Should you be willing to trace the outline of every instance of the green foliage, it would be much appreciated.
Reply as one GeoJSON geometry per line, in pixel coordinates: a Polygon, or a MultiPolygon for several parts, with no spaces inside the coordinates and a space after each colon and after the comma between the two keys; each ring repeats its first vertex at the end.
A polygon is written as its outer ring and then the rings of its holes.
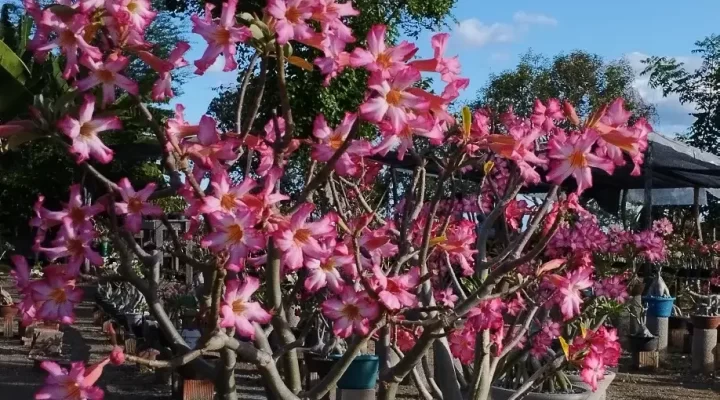
{"type": "MultiPolygon", "coordinates": [[[[720,85],[720,35],[711,35],[695,43],[696,48],[691,52],[703,59],[700,67],[693,71],[688,70],[683,63],[673,58],[653,56],[643,61],[647,68],[642,73],[649,76],[650,87],[662,89],[664,97],[675,93],[682,104],[694,104],[695,111],[691,114],[695,119],[688,131],[679,135],[680,139],[690,145],[720,156],[720,103],[716,88],[720,85]]],[[[717,199],[710,197],[708,206],[704,208],[703,212],[706,216],[704,229],[707,234],[716,227],[720,226],[720,205],[717,199]]]]}
{"type": "Polygon", "coordinates": [[[575,107],[580,117],[586,116],[598,107],[618,97],[624,98],[628,108],[637,116],[652,117],[655,113],[654,107],[644,102],[632,85],[634,78],[633,70],[626,60],[605,62],[600,56],[581,51],[574,51],[568,54],[560,54],[550,59],[532,52],[525,53],[515,69],[491,75],[488,83],[479,93],[474,107],[488,107],[503,113],[509,106],[513,106],[517,114],[527,116],[532,110],[532,106],[535,99],[557,98],[570,101],[575,107]]]}
{"type": "MultiPolygon", "coordinates": [[[[0,85],[0,123],[15,119],[36,119],[27,113],[33,101],[49,116],[46,133],[52,133],[57,119],[68,113],[75,113],[81,97],[76,95],[61,76],[64,60],[50,53],[46,62],[36,62],[26,47],[32,21],[19,13],[13,4],[4,4],[0,13],[0,85]]],[[[87,179],[79,172],[73,157],[55,140],[39,139],[21,146],[17,150],[0,154],[0,226],[0,233],[6,232],[16,239],[28,238],[31,233],[27,223],[32,214],[32,206],[39,193],[44,194],[49,208],[60,208],[60,201],[66,201],[68,185],[78,182],[84,183],[92,195],[104,194],[104,188],[95,187],[93,179],[87,179]]],[[[154,136],[147,132],[147,126],[132,99],[125,94],[103,112],[115,114],[123,121],[122,131],[103,134],[104,142],[115,150],[116,156],[112,164],[95,166],[113,181],[128,176],[135,185],[142,186],[152,181],[163,181],[162,169],[157,161],[160,151],[154,136]]],[[[161,13],[146,32],[146,37],[159,45],[152,51],[164,58],[182,37],[182,25],[167,13],[161,13]]],[[[134,61],[127,74],[148,91],[156,77],[156,73],[134,61]]],[[[168,114],[166,110],[151,108],[152,115],[159,120],[168,114]]],[[[177,88],[188,75],[186,71],[173,76],[177,88]]]]}
{"type": "Polygon", "coordinates": [[[715,89],[720,83],[720,35],[712,35],[695,43],[694,53],[703,59],[700,67],[694,71],[688,71],[682,63],[673,58],[661,57],[650,57],[644,61],[646,68],[643,73],[649,75],[649,85],[654,88],[661,88],[664,96],[677,93],[682,104],[694,104],[696,111],[691,114],[695,119],[688,132],[681,136],[684,141],[693,146],[712,153],[720,155],[720,103],[715,89]]]}

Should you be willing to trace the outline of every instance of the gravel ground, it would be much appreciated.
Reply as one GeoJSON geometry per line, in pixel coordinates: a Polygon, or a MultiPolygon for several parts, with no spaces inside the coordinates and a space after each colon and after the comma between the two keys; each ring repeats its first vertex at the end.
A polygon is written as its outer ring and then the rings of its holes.
{"type": "MultiPolygon", "coordinates": [[[[691,373],[689,355],[670,354],[663,361],[659,370],[651,374],[632,372],[623,367],[608,391],[607,400],[720,400],[720,372],[715,376],[704,376],[691,373]]],[[[34,368],[33,361],[27,358],[28,350],[23,348],[18,338],[7,338],[0,336],[0,399],[19,400],[32,399],[35,391],[41,386],[47,373],[34,368]]],[[[170,386],[154,384],[154,374],[141,371],[137,366],[127,364],[120,367],[107,366],[98,384],[106,391],[105,400],[149,400],[170,399],[170,386]]],[[[108,354],[111,348],[100,328],[92,324],[92,301],[88,292],[87,298],[77,309],[78,321],[71,327],[63,328],[64,334],[63,358],[74,361],[97,362],[108,354]]],[[[239,364],[236,377],[240,399],[257,400],[266,398],[259,375],[250,364],[239,364]]],[[[419,398],[413,387],[402,386],[398,398],[413,399],[419,398]]],[[[9,289],[15,295],[6,276],[0,276],[0,285],[9,289]]],[[[622,359],[623,365],[628,363],[628,359],[622,359]]]]}
{"type": "Polygon", "coordinates": [[[664,356],[658,370],[651,373],[643,373],[631,371],[627,368],[630,360],[626,359],[621,360],[621,367],[620,371],[608,390],[608,400],[709,400],[720,400],[720,370],[714,375],[704,375],[691,372],[691,363],[690,356],[685,354],[675,354],[671,353],[664,356]]]}

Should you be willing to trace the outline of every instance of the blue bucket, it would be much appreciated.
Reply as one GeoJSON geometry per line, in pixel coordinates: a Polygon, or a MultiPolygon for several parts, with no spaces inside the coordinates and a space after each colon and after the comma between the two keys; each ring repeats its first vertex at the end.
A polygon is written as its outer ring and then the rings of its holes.
{"type": "Polygon", "coordinates": [[[643,296],[642,299],[643,304],[646,304],[648,308],[647,312],[647,316],[654,317],[663,317],[667,318],[671,316],[675,297],[665,297],[647,296],[643,296]]]}
{"type": "MultiPolygon", "coordinates": [[[[351,363],[338,382],[336,386],[340,389],[352,389],[357,390],[374,389],[378,378],[379,364],[379,358],[375,355],[358,355],[351,363]]],[[[330,357],[334,359],[340,359],[343,355],[331,355],[330,357]]]]}

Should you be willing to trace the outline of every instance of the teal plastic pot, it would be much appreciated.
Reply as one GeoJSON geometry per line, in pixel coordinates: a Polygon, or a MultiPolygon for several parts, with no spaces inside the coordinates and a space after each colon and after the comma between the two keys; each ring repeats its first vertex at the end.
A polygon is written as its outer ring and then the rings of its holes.
{"type": "Polygon", "coordinates": [[[107,241],[101,241],[99,245],[100,254],[102,257],[106,257],[109,256],[110,252],[110,243],[107,241]]]}
{"type": "MultiPolygon", "coordinates": [[[[336,385],[340,389],[352,389],[357,390],[370,389],[374,389],[377,383],[379,367],[379,358],[375,355],[358,355],[351,363],[336,385]]],[[[334,359],[340,359],[343,355],[331,355],[330,357],[334,359]]]]}
{"type": "Polygon", "coordinates": [[[666,297],[646,296],[642,296],[642,302],[647,305],[647,316],[654,317],[663,317],[667,318],[671,316],[675,297],[666,297]]]}

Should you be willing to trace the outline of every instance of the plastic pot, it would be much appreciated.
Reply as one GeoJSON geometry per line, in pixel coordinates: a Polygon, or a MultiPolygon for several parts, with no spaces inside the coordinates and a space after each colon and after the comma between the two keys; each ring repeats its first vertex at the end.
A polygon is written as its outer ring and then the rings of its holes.
{"type": "Polygon", "coordinates": [[[332,367],[336,361],[336,359],[326,358],[319,355],[320,354],[307,353],[305,357],[305,362],[307,366],[308,371],[313,373],[317,373],[321,378],[327,375],[332,367]]]}
{"type": "Polygon", "coordinates": [[[659,342],[659,338],[656,336],[649,337],[632,335],[628,336],[630,352],[634,353],[656,351],[658,348],[659,342]]]}
{"type": "Polygon", "coordinates": [[[672,330],[683,330],[687,329],[688,319],[689,318],[684,317],[670,316],[669,319],[669,329],[672,330]]]}
{"type": "Polygon", "coordinates": [[[567,376],[570,382],[575,386],[579,386],[585,388],[590,392],[586,400],[598,400],[606,398],[602,396],[606,394],[607,389],[616,377],[616,373],[612,371],[607,370],[603,379],[598,382],[598,387],[596,391],[592,392],[590,387],[583,381],[578,374],[568,374],[567,376]]]}
{"type": "Polygon", "coordinates": [[[708,330],[717,329],[720,325],[720,316],[704,316],[696,315],[691,317],[692,318],[692,322],[694,329],[708,330]]]}
{"type": "MultiPolygon", "coordinates": [[[[340,389],[346,389],[363,390],[375,388],[378,377],[379,365],[379,358],[375,355],[359,355],[352,361],[347,369],[338,382],[336,386],[340,389]]],[[[336,360],[340,359],[341,355],[334,355],[330,357],[336,360]]]]}
{"type": "MultiPolygon", "coordinates": [[[[591,392],[584,387],[573,385],[573,389],[575,389],[578,393],[563,394],[541,393],[531,392],[526,394],[523,398],[525,400],[586,400],[591,392]]],[[[516,391],[511,389],[507,389],[499,387],[493,386],[490,392],[490,400],[508,400],[516,391]]]]}
{"type": "Polygon", "coordinates": [[[663,317],[667,318],[671,316],[675,297],[665,297],[647,296],[643,296],[642,299],[643,304],[646,304],[648,308],[647,312],[647,316],[654,317],[663,317]]]}
{"type": "Polygon", "coordinates": [[[99,244],[99,252],[102,257],[108,257],[110,253],[110,242],[108,241],[101,241],[99,244]]]}
{"type": "Polygon", "coordinates": [[[3,305],[5,306],[0,306],[0,317],[5,318],[10,317],[14,317],[18,314],[19,310],[13,305],[3,305]]]}

